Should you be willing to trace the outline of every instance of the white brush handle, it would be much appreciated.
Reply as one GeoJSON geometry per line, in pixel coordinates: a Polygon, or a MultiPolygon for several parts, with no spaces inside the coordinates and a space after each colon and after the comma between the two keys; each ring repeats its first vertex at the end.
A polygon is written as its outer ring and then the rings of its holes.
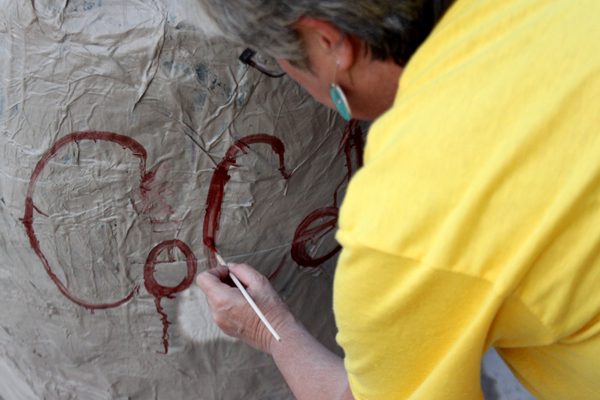
{"type": "MultiPolygon", "coordinates": [[[[268,329],[273,335],[278,342],[281,342],[281,337],[280,337],[253,300],[247,292],[241,283],[236,276],[229,272],[229,276],[233,281],[242,294],[258,316],[268,329]]],[[[220,255],[216,254],[216,258],[220,264],[226,266],[226,264],[223,259],[220,255]]]]}

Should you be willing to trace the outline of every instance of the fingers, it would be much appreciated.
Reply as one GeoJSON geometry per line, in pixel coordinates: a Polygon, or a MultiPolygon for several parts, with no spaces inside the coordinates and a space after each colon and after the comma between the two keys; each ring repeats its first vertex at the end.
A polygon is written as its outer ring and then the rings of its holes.
{"type": "Polygon", "coordinates": [[[267,278],[248,264],[236,264],[230,263],[228,266],[231,273],[236,276],[241,283],[245,286],[247,291],[261,310],[272,324],[276,323],[275,319],[279,319],[279,315],[289,314],[289,310],[282,298],[273,287],[267,278]],[[274,313],[277,315],[270,315],[274,313]]]}
{"type": "Polygon", "coordinates": [[[196,279],[196,283],[206,295],[206,300],[213,314],[213,318],[219,327],[227,334],[232,330],[228,321],[230,319],[231,309],[236,307],[245,306],[245,302],[239,290],[228,285],[224,281],[229,278],[229,272],[227,266],[219,266],[215,268],[207,270],[198,275],[196,279]]]}
{"type": "Polygon", "coordinates": [[[283,300],[263,275],[255,269],[247,264],[232,264],[227,267],[222,266],[202,272],[196,279],[197,284],[204,292],[215,322],[221,329],[226,334],[240,339],[261,351],[269,352],[274,339],[237,287],[232,287],[227,284],[230,272],[240,281],[271,325],[280,327],[287,319],[294,319],[283,300]]]}
{"type": "Polygon", "coordinates": [[[267,278],[251,266],[247,264],[242,264],[228,263],[229,271],[233,273],[238,279],[242,284],[250,290],[262,290],[266,286],[270,286],[267,278]]]}
{"type": "Polygon", "coordinates": [[[266,277],[248,264],[237,264],[231,263],[227,266],[220,266],[203,272],[196,277],[196,283],[207,296],[209,302],[218,300],[224,297],[226,298],[232,295],[231,288],[240,293],[229,279],[230,272],[241,282],[251,296],[257,295],[261,298],[278,297],[274,289],[266,277]]]}
{"type": "Polygon", "coordinates": [[[212,290],[222,284],[228,277],[229,269],[225,266],[218,266],[218,267],[211,269],[205,271],[199,274],[196,278],[196,284],[200,287],[202,291],[208,294],[212,290]]]}

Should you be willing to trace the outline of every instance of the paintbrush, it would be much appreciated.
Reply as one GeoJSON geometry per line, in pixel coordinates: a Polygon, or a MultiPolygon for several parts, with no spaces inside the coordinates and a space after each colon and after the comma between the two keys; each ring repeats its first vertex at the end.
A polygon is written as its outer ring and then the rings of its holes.
{"type": "MultiPolygon", "coordinates": [[[[278,342],[281,342],[281,337],[280,337],[253,300],[247,292],[239,280],[229,271],[229,276],[243,295],[249,304],[258,316],[268,329],[273,335],[278,342]]],[[[216,257],[219,263],[224,266],[228,266],[227,265],[224,260],[219,254],[215,252],[216,257]]]]}

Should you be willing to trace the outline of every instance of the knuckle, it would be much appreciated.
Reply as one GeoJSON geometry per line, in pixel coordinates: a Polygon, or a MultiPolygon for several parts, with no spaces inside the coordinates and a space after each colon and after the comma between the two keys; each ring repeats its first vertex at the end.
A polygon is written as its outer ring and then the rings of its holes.
{"type": "Polygon", "coordinates": [[[202,288],[202,287],[204,283],[205,278],[204,273],[201,273],[197,275],[195,280],[197,285],[202,288]]]}
{"type": "Polygon", "coordinates": [[[230,266],[231,266],[235,268],[238,268],[249,265],[245,263],[240,263],[232,262],[227,265],[230,266]]]}
{"type": "Polygon", "coordinates": [[[226,324],[226,319],[219,313],[217,312],[212,314],[213,318],[214,321],[217,326],[222,329],[226,324]]]}
{"type": "Polygon", "coordinates": [[[257,274],[255,277],[255,282],[261,286],[271,285],[270,284],[268,280],[265,276],[261,274],[257,274]]]}
{"type": "Polygon", "coordinates": [[[237,272],[242,272],[242,271],[247,273],[248,271],[252,271],[253,269],[253,267],[248,264],[244,263],[240,263],[242,264],[232,264],[231,267],[233,269],[239,271],[237,272]]]}
{"type": "Polygon", "coordinates": [[[212,302],[215,309],[221,310],[221,309],[225,308],[227,302],[223,296],[219,296],[217,295],[212,298],[212,302]]]}
{"type": "Polygon", "coordinates": [[[210,284],[212,280],[212,278],[210,272],[206,271],[203,272],[197,275],[196,280],[196,284],[205,292],[210,288],[210,284]]]}

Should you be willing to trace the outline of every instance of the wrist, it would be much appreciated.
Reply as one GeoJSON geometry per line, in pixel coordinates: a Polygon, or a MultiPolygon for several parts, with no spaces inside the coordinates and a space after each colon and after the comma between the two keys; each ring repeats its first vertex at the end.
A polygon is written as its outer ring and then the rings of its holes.
{"type": "Polygon", "coordinates": [[[281,338],[281,341],[278,341],[271,335],[268,348],[268,353],[275,357],[283,350],[297,344],[302,341],[302,336],[307,334],[309,335],[302,323],[289,311],[284,315],[282,315],[280,319],[274,324],[274,328],[281,338]]]}

